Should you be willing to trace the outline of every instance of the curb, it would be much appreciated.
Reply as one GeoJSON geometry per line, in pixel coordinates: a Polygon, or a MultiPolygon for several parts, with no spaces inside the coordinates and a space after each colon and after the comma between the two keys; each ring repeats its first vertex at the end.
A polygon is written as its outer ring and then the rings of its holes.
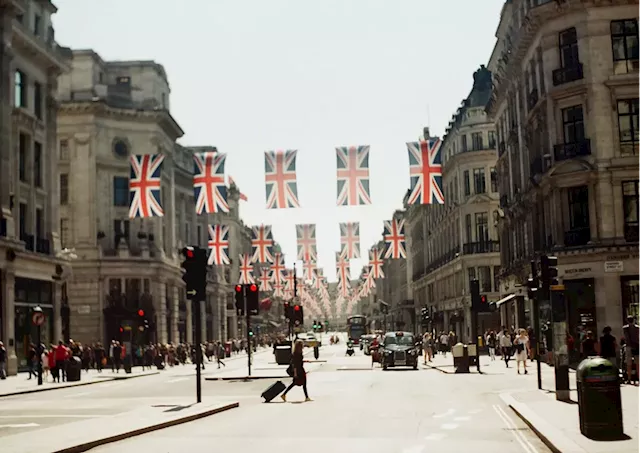
{"type": "Polygon", "coordinates": [[[502,401],[509,406],[514,413],[527,425],[548,448],[554,453],[586,453],[586,451],[576,444],[573,441],[532,411],[526,404],[516,401],[510,393],[503,393],[499,395],[502,401]]]}
{"type": "Polygon", "coordinates": [[[78,445],[53,452],[54,453],[80,453],[88,451],[96,447],[120,441],[159,430],[193,421],[235,408],[239,408],[239,403],[235,402],[224,406],[214,408],[203,412],[164,422],[112,436],[88,442],[78,445]]]}
{"type": "Polygon", "coordinates": [[[56,390],[61,390],[103,383],[121,380],[126,380],[160,374],[159,371],[142,375],[138,375],[125,377],[112,377],[96,378],[88,382],[80,382],[76,384],[58,387],[49,386],[40,388],[28,389],[7,393],[0,394],[0,398],[23,395],[27,394],[38,393],[56,390]]]}

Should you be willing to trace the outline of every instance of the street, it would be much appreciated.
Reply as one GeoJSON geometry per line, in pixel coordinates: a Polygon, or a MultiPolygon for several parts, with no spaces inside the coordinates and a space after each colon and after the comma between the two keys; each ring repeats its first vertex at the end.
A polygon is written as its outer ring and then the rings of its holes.
{"type": "MultiPolygon", "coordinates": [[[[309,392],[313,401],[305,404],[301,388],[293,388],[285,404],[278,398],[269,404],[263,404],[260,395],[275,379],[203,381],[203,397],[239,401],[240,408],[189,423],[96,448],[95,452],[137,451],[180,452],[189,449],[214,452],[249,451],[259,442],[261,452],[268,453],[302,448],[307,452],[397,452],[456,451],[545,452],[549,451],[500,399],[499,393],[535,385],[535,375],[519,376],[514,374],[450,375],[421,366],[418,371],[400,369],[383,372],[377,365],[371,370],[371,359],[358,350],[353,358],[345,356],[345,347],[342,343],[334,346],[324,345],[321,349],[320,362],[307,363],[309,392]]],[[[189,364],[152,376],[21,396],[2,398],[0,437],[30,431],[36,434],[41,428],[97,418],[96,430],[111,417],[127,417],[127,411],[144,406],[177,404],[191,398],[195,400],[195,371],[189,364]]],[[[212,363],[205,371],[204,377],[246,375],[246,356],[228,360],[228,369],[219,371],[212,363]]],[[[263,350],[254,357],[254,373],[284,374],[284,367],[275,365],[270,350],[263,350]]],[[[313,360],[311,350],[306,350],[306,358],[313,360]]],[[[9,451],[20,453],[19,445],[9,451]]]]}

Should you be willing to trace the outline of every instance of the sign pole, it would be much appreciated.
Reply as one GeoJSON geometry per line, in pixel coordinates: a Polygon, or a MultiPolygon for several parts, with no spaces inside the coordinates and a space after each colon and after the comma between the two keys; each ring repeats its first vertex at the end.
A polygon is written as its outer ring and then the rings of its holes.
{"type": "Polygon", "coordinates": [[[248,306],[246,292],[249,285],[243,285],[243,289],[244,309],[246,317],[247,339],[247,345],[248,367],[248,376],[251,377],[251,366],[252,348],[250,332],[251,326],[251,320],[249,311],[248,306]]]}
{"type": "Polygon", "coordinates": [[[201,367],[203,364],[202,349],[201,345],[202,341],[201,322],[201,301],[193,301],[192,306],[195,311],[194,315],[194,320],[196,325],[195,336],[195,343],[196,351],[195,349],[196,367],[196,389],[197,403],[201,403],[201,367]]]}

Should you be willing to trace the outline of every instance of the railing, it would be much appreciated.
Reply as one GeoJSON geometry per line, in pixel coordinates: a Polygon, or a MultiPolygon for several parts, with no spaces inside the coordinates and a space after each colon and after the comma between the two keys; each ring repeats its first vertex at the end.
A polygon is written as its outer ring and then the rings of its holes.
{"type": "Polygon", "coordinates": [[[46,239],[36,238],[35,245],[35,251],[38,253],[47,254],[47,255],[51,253],[50,246],[50,241],[46,239]]]}
{"type": "Polygon", "coordinates": [[[529,111],[530,111],[534,108],[537,103],[539,99],[538,91],[537,89],[533,89],[529,94],[527,97],[527,106],[529,111]]]}
{"type": "Polygon", "coordinates": [[[444,265],[456,258],[459,254],[459,250],[456,246],[456,248],[452,249],[441,256],[428,265],[426,269],[426,274],[427,274],[444,265]]]}
{"type": "Polygon", "coordinates": [[[624,228],[624,236],[626,241],[635,243],[639,242],[639,222],[628,222],[630,223],[625,223],[624,228]]]}
{"type": "Polygon", "coordinates": [[[466,243],[463,246],[463,254],[471,254],[488,253],[499,252],[500,250],[498,241],[488,240],[490,241],[485,241],[466,243]]]}
{"type": "Polygon", "coordinates": [[[553,70],[552,75],[553,85],[557,86],[574,81],[583,79],[583,67],[582,63],[576,63],[575,65],[563,68],[560,68],[553,70]]]}
{"type": "Polygon", "coordinates": [[[24,233],[20,235],[20,240],[24,242],[26,250],[30,251],[34,251],[35,245],[34,237],[35,236],[24,233]]]}
{"type": "Polygon", "coordinates": [[[554,145],[554,155],[555,161],[561,161],[583,156],[587,156],[591,155],[590,143],[590,139],[584,139],[577,142],[573,143],[560,144],[554,145]]]}
{"type": "Polygon", "coordinates": [[[591,238],[590,231],[590,227],[585,227],[581,228],[576,228],[572,230],[566,231],[564,234],[564,245],[568,247],[577,246],[581,246],[585,245],[589,242],[591,238]]]}
{"type": "Polygon", "coordinates": [[[7,235],[7,220],[3,218],[1,219],[0,220],[0,237],[6,237],[7,235]]]}

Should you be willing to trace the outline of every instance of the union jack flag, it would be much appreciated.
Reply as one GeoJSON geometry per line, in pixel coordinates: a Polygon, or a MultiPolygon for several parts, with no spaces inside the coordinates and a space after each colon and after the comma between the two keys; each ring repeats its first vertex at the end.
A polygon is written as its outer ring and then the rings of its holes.
{"type": "Polygon", "coordinates": [[[208,228],[209,236],[208,247],[210,250],[210,254],[208,260],[208,265],[227,265],[231,263],[228,255],[229,247],[229,226],[223,225],[209,225],[208,228]]]}
{"type": "Polygon", "coordinates": [[[265,152],[265,176],[267,209],[272,209],[295,208],[300,207],[297,191],[296,172],[296,150],[288,150],[286,151],[269,151],[265,152]]]}
{"type": "Polygon", "coordinates": [[[194,175],[193,179],[194,193],[196,201],[196,214],[208,213],[229,212],[229,206],[227,200],[227,187],[225,183],[224,173],[226,157],[226,154],[215,152],[194,153],[194,175]]]}
{"type": "Polygon", "coordinates": [[[374,279],[384,278],[385,276],[383,269],[383,264],[382,253],[376,246],[370,250],[369,255],[369,265],[371,269],[371,274],[374,279]]]}
{"type": "Polygon", "coordinates": [[[240,263],[239,274],[240,272],[239,284],[250,284],[255,282],[253,275],[253,266],[251,265],[250,254],[240,254],[240,263]]]}
{"type": "Polygon", "coordinates": [[[275,253],[273,262],[271,266],[271,277],[273,283],[281,283],[285,282],[285,275],[284,273],[285,269],[284,256],[280,253],[275,253]]]}
{"type": "Polygon", "coordinates": [[[351,223],[340,223],[341,249],[341,253],[347,260],[360,258],[359,233],[359,222],[353,222],[351,223]]]}
{"type": "Polygon", "coordinates": [[[272,285],[273,287],[273,296],[276,297],[283,298],[284,296],[283,285],[281,282],[277,282],[272,285]]]}
{"type": "Polygon", "coordinates": [[[386,250],[384,256],[385,259],[390,258],[395,259],[406,258],[405,236],[404,219],[394,219],[390,221],[384,221],[384,230],[383,235],[386,245],[386,250]]]}
{"type": "Polygon", "coordinates": [[[338,282],[341,287],[349,286],[350,274],[350,269],[349,260],[345,258],[339,251],[336,255],[336,267],[338,282]]]}
{"type": "Polygon", "coordinates": [[[303,267],[304,279],[307,281],[313,281],[315,273],[316,267],[316,263],[313,261],[308,260],[303,262],[303,267]]]}
{"type": "Polygon", "coordinates": [[[302,224],[300,225],[296,225],[297,245],[297,259],[304,261],[317,261],[316,227],[316,224],[302,224]]]}
{"type": "Polygon", "coordinates": [[[445,204],[442,186],[441,152],[441,142],[439,138],[430,138],[427,140],[423,140],[407,143],[409,156],[410,178],[410,194],[408,200],[408,204],[445,204]]]}
{"type": "Polygon", "coordinates": [[[323,269],[321,268],[317,268],[314,273],[313,285],[315,289],[320,290],[324,288],[324,284],[323,269]]]}
{"type": "Polygon", "coordinates": [[[266,226],[262,225],[252,227],[252,256],[251,263],[268,263],[273,262],[272,248],[274,244],[273,235],[271,230],[271,226],[266,226]]]}
{"type": "Polygon", "coordinates": [[[161,174],[164,155],[160,154],[154,155],[134,155],[130,156],[130,177],[129,181],[130,201],[129,218],[161,217],[165,215],[161,202],[161,174]]]}
{"type": "Polygon", "coordinates": [[[337,206],[343,206],[370,205],[371,201],[369,183],[369,152],[370,148],[367,144],[366,146],[336,147],[337,157],[337,206]]]}
{"type": "Polygon", "coordinates": [[[258,278],[260,290],[263,291],[271,291],[272,289],[270,282],[271,280],[270,270],[267,268],[262,268],[261,271],[260,277],[258,278]]]}
{"type": "Polygon", "coordinates": [[[238,187],[234,179],[229,174],[228,178],[228,182],[229,186],[234,186],[237,190],[238,188],[239,198],[239,199],[244,201],[248,201],[248,197],[241,192],[240,192],[238,187]]]}
{"type": "Polygon", "coordinates": [[[286,282],[284,290],[284,297],[287,299],[292,299],[295,295],[294,289],[296,285],[296,280],[295,269],[287,269],[286,272],[286,282]]]}

